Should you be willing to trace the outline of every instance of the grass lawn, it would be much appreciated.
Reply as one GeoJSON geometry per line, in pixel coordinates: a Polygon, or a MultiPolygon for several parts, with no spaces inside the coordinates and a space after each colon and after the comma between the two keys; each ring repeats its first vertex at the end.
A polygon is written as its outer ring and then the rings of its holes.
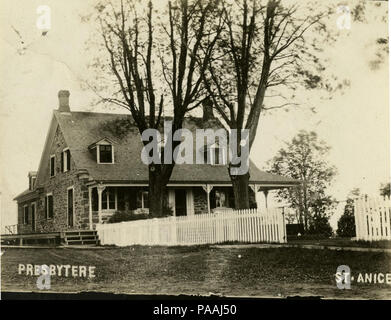
{"type": "Polygon", "coordinates": [[[3,291],[39,291],[36,286],[36,276],[18,275],[18,264],[29,264],[84,265],[96,267],[96,277],[91,279],[53,276],[51,280],[51,291],[58,292],[102,291],[106,292],[138,294],[181,294],[197,295],[220,294],[228,296],[256,296],[279,297],[303,295],[322,296],[326,298],[391,298],[391,285],[383,284],[365,284],[352,282],[352,290],[340,290],[336,288],[334,273],[339,265],[348,265],[356,279],[359,273],[391,273],[391,255],[386,253],[368,252],[356,252],[324,250],[312,250],[296,248],[273,248],[269,249],[249,248],[234,249],[230,248],[211,248],[207,246],[189,247],[151,247],[135,246],[122,248],[82,249],[57,248],[47,249],[7,248],[2,256],[2,266],[1,270],[3,291]]]}

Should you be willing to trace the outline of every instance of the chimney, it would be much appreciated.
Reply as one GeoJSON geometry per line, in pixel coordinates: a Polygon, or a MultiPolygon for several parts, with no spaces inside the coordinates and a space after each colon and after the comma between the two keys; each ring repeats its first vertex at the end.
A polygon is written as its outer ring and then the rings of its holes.
{"type": "Polygon", "coordinates": [[[213,109],[213,103],[210,98],[208,98],[202,103],[203,109],[203,121],[207,121],[212,119],[214,118],[213,109]]]}
{"type": "Polygon", "coordinates": [[[67,90],[61,90],[58,92],[59,104],[59,111],[62,112],[70,112],[69,101],[70,92],[67,90]]]}

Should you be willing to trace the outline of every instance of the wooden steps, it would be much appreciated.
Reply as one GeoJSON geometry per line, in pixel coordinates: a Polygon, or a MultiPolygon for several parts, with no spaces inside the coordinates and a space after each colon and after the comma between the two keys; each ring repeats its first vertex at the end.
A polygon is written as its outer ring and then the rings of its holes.
{"type": "Polygon", "coordinates": [[[99,239],[96,231],[92,230],[76,230],[72,231],[67,231],[63,232],[62,236],[62,240],[63,244],[68,245],[98,245],[99,243],[99,239]]]}

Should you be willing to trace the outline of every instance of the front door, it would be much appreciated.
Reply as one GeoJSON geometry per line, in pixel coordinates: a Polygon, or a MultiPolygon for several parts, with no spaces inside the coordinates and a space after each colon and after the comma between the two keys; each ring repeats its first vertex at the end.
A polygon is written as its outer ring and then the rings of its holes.
{"type": "Polygon", "coordinates": [[[176,216],[185,216],[187,211],[186,200],[186,190],[184,189],[178,189],[176,190],[175,191],[175,210],[176,216]]]}
{"type": "Polygon", "coordinates": [[[67,214],[68,216],[68,227],[73,227],[74,223],[73,210],[74,212],[73,203],[73,188],[69,189],[68,190],[68,202],[67,200],[68,206],[67,205],[68,210],[67,214]]]}
{"type": "Polygon", "coordinates": [[[32,227],[32,231],[35,231],[35,210],[36,212],[35,207],[35,203],[32,203],[31,206],[31,219],[32,227]]]}

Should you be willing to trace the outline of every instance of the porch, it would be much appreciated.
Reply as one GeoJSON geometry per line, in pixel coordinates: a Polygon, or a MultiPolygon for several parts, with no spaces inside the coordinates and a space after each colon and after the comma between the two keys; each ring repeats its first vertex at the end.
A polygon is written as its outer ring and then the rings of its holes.
{"type": "MultiPolygon", "coordinates": [[[[208,214],[218,211],[220,212],[234,208],[234,200],[232,186],[225,184],[172,184],[167,186],[167,190],[165,198],[165,207],[169,209],[172,216],[191,216],[201,214],[208,214]]],[[[91,230],[96,223],[104,223],[116,212],[130,212],[134,214],[149,214],[148,184],[140,185],[102,183],[88,187],[89,210],[89,224],[91,230]]],[[[269,188],[253,183],[250,187],[250,199],[253,208],[266,209],[268,205],[267,200],[269,188]]]]}

